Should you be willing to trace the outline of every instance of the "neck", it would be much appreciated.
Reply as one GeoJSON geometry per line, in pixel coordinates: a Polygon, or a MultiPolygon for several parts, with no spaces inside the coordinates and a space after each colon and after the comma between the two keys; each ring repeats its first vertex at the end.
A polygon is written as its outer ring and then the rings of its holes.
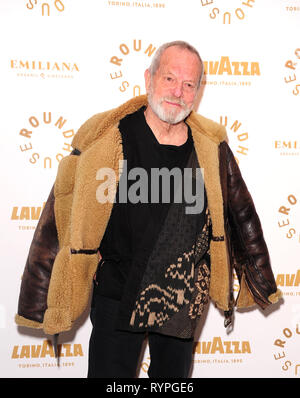
{"type": "Polygon", "coordinates": [[[163,121],[153,112],[152,108],[148,105],[144,113],[146,121],[156,137],[159,143],[163,144],[178,145],[182,145],[186,141],[187,137],[187,125],[182,121],[176,124],[171,124],[163,121]]]}

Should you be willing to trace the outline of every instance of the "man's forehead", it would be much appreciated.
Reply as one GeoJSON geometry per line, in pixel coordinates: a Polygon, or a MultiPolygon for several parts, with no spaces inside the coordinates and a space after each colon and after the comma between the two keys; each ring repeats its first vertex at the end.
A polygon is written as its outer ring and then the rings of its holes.
{"type": "Polygon", "coordinates": [[[187,49],[185,49],[175,46],[173,46],[166,49],[163,53],[160,60],[159,68],[161,71],[164,70],[169,69],[169,71],[174,68],[182,68],[191,71],[198,71],[198,67],[201,71],[201,64],[199,59],[196,54],[187,49]]]}
{"type": "Polygon", "coordinates": [[[170,46],[172,47],[169,47],[162,53],[161,58],[161,62],[162,60],[166,61],[175,60],[181,61],[179,60],[189,60],[192,58],[199,60],[196,54],[185,48],[182,48],[178,46],[170,46]]]}

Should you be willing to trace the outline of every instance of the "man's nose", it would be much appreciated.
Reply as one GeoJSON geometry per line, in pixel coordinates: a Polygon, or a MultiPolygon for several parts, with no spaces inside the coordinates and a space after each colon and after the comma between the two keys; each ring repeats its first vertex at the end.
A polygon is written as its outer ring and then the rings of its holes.
{"type": "Polygon", "coordinates": [[[181,83],[177,83],[175,87],[173,88],[173,92],[174,96],[178,98],[181,97],[183,92],[182,85],[181,83]]]}

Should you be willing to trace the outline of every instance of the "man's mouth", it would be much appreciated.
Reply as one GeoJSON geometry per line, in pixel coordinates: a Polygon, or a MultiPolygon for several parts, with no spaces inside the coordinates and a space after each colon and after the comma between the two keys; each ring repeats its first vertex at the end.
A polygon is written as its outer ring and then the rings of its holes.
{"type": "Polygon", "coordinates": [[[181,104],[179,103],[167,100],[164,101],[167,103],[167,104],[179,107],[181,107],[181,104]]]}
{"type": "Polygon", "coordinates": [[[183,107],[183,108],[185,107],[185,103],[182,101],[176,99],[164,98],[163,97],[163,101],[167,103],[169,105],[174,106],[179,108],[183,107]]]}

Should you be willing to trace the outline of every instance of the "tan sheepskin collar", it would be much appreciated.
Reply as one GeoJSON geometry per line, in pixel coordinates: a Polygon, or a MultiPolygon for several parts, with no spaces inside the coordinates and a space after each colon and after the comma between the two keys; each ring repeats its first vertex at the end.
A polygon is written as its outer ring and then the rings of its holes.
{"type": "MultiPolygon", "coordinates": [[[[72,144],[73,148],[76,148],[82,151],[86,149],[111,127],[119,123],[119,121],[127,115],[136,111],[143,106],[148,106],[147,95],[141,95],[133,98],[114,109],[101,113],[95,115],[86,122],[79,130],[73,140],[72,144]]],[[[195,129],[198,133],[202,133],[213,141],[218,144],[226,139],[226,133],[225,129],[217,123],[200,115],[193,111],[192,111],[186,121],[190,126],[190,127],[195,129]]]]}

